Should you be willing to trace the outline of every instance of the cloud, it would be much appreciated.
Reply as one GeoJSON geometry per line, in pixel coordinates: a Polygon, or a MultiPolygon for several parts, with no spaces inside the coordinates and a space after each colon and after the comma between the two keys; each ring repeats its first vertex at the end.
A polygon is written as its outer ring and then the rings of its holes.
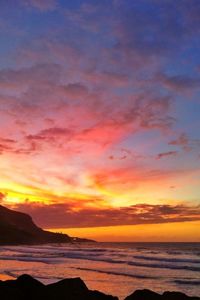
{"type": "Polygon", "coordinates": [[[169,152],[164,152],[160,153],[155,157],[158,159],[162,159],[164,157],[168,157],[175,156],[179,153],[176,151],[167,151],[169,152]]]}
{"type": "Polygon", "coordinates": [[[26,136],[26,139],[32,141],[49,141],[57,140],[57,138],[62,137],[66,138],[70,136],[72,131],[66,128],[52,127],[53,128],[48,128],[41,131],[37,134],[33,135],[30,135],[26,136]]]}
{"type": "Polygon", "coordinates": [[[30,67],[24,67],[17,69],[6,69],[0,70],[0,85],[1,93],[9,95],[20,95],[24,93],[31,88],[36,87],[39,89],[42,86],[44,90],[46,86],[57,83],[59,81],[61,74],[61,67],[56,64],[37,64],[30,67]]]}
{"type": "Polygon", "coordinates": [[[40,10],[42,12],[55,10],[57,6],[57,0],[22,0],[24,5],[40,10]]]}
{"type": "Polygon", "coordinates": [[[60,204],[47,205],[26,203],[22,204],[16,204],[15,208],[21,211],[29,213],[40,226],[47,228],[72,228],[95,227],[108,226],[127,225],[148,224],[152,224],[176,222],[180,222],[200,220],[200,206],[174,205],[156,205],[140,204],[127,207],[111,208],[89,208],[77,209],[69,204],[68,205],[66,199],[66,203],[60,204]]]}
{"type": "MultiPolygon", "coordinates": [[[[177,5],[172,0],[161,3],[157,1],[99,1],[98,3],[86,2],[71,6],[67,1],[17,0],[16,9],[13,4],[0,4],[11,29],[17,24],[24,30],[22,36],[18,34],[12,38],[13,48],[6,36],[3,49],[13,56],[1,55],[7,57],[0,70],[0,163],[1,167],[0,182],[8,181],[10,186],[20,185],[22,190],[34,186],[31,192],[42,202],[42,195],[37,192],[36,187],[50,192],[44,200],[52,202],[52,196],[65,195],[76,193],[84,195],[92,195],[105,196],[107,203],[118,201],[131,203],[133,192],[138,192],[134,199],[151,199],[155,196],[158,203],[157,185],[180,186],[179,182],[197,166],[191,151],[178,151],[197,149],[199,144],[197,127],[199,123],[197,115],[199,104],[192,96],[189,104],[185,105],[189,92],[197,89],[199,84],[198,63],[197,54],[200,48],[198,43],[199,29],[198,14],[200,7],[195,1],[191,0],[189,4],[184,0],[177,5]],[[195,124],[194,133],[195,139],[183,129],[194,120],[195,124]],[[177,153],[178,158],[171,167],[171,160],[177,153]],[[131,153],[119,149],[131,149],[131,153]],[[19,23],[20,14],[24,16],[19,23]],[[125,194],[126,199],[118,197],[125,194]],[[175,136],[175,132],[184,132],[175,136]]],[[[186,198],[192,198],[188,191],[195,187],[188,182],[185,186],[186,198]]],[[[161,189],[158,194],[166,198],[166,189],[161,189]]],[[[180,193],[171,190],[175,199],[180,197],[180,193]]],[[[18,201],[23,201],[21,194],[18,201]]]]}
{"type": "MultiPolygon", "coordinates": [[[[38,150],[39,150],[38,145],[33,141],[32,141],[27,145],[19,145],[21,144],[16,141],[2,138],[4,139],[2,139],[5,142],[1,143],[0,144],[0,155],[3,155],[8,153],[17,154],[23,154],[27,155],[32,154],[38,150]]],[[[1,140],[1,137],[0,139],[1,140]]]]}
{"type": "Polygon", "coordinates": [[[66,94],[67,95],[74,99],[75,98],[79,98],[87,95],[88,94],[88,90],[83,84],[77,83],[70,83],[72,84],[68,84],[68,85],[63,87],[66,94]]]}
{"type": "Polygon", "coordinates": [[[165,74],[160,74],[156,76],[156,79],[160,81],[164,86],[174,91],[180,92],[184,92],[188,90],[191,90],[198,89],[200,85],[200,78],[196,77],[193,78],[182,74],[180,75],[169,76],[165,74]]]}
{"type": "Polygon", "coordinates": [[[124,87],[128,85],[129,81],[129,76],[125,74],[116,73],[112,71],[101,71],[91,70],[93,71],[89,71],[84,74],[83,77],[91,82],[95,83],[96,84],[105,84],[114,87],[124,87]]]}
{"type": "Polygon", "coordinates": [[[188,146],[189,142],[189,140],[188,136],[184,133],[182,133],[178,138],[169,142],[169,145],[176,145],[180,146],[179,145],[184,147],[187,146],[188,146]]]}
{"type": "Polygon", "coordinates": [[[4,193],[0,192],[0,204],[2,201],[2,204],[6,196],[4,193]]]}
{"type": "Polygon", "coordinates": [[[199,147],[200,143],[200,140],[198,139],[194,139],[190,137],[185,133],[181,133],[176,139],[172,140],[167,144],[175,146],[180,146],[183,150],[188,151],[192,150],[194,148],[199,147]]]}
{"type": "Polygon", "coordinates": [[[0,136],[0,142],[8,144],[12,144],[15,143],[15,140],[7,138],[1,138],[0,136]]]}
{"type": "MultiPolygon", "coordinates": [[[[7,118],[4,117],[4,126],[12,128],[10,131],[17,144],[14,149],[6,149],[17,154],[28,154],[37,151],[42,152],[44,148],[42,146],[43,142],[51,144],[54,143],[54,147],[53,151],[60,147],[61,143],[56,148],[56,138],[67,142],[67,138],[73,144],[75,151],[83,151],[87,148],[89,152],[94,152],[116,143],[144,129],[149,130],[156,128],[162,131],[173,126],[175,120],[170,114],[172,103],[170,97],[156,94],[156,93],[145,91],[121,96],[116,94],[115,89],[118,82],[120,87],[129,82],[127,75],[105,71],[98,74],[102,74],[100,86],[98,79],[97,86],[94,83],[94,78],[88,79],[87,84],[83,79],[79,82],[70,82],[71,78],[66,81],[63,67],[57,64],[39,64],[21,68],[16,70],[9,69],[0,71],[0,91],[5,96],[0,95],[0,100],[3,104],[0,110],[0,114],[7,115],[7,118]],[[51,124],[56,127],[49,128],[46,120],[51,120],[51,124]],[[16,126],[12,127],[13,119],[16,126]],[[127,101],[121,101],[124,96],[127,101]],[[23,125],[21,121],[23,115],[23,125]]],[[[88,74],[86,70],[84,74],[88,74]]]]}
{"type": "Polygon", "coordinates": [[[15,140],[8,138],[0,137],[0,155],[1,155],[8,152],[13,152],[15,148],[16,142],[15,140]]]}

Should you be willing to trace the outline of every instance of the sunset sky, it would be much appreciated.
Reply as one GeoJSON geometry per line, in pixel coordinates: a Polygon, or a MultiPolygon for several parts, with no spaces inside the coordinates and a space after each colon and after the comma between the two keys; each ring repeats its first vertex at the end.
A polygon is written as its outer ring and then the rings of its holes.
{"type": "Polygon", "coordinates": [[[200,241],[200,54],[200,0],[72,0],[0,0],[0,203],[10,208],[29,213],[37,224],[43,228],[66,232],[73,235],[104,241],[200,241]]]}

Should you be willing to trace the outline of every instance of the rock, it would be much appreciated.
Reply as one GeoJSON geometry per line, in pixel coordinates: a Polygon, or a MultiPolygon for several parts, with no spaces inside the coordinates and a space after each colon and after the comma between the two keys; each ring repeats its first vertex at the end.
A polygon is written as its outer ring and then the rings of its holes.
{"type": "Polygon", "coordinates": [[[94,300],[118,300],[118,297],[113,296],[111,295],[107,295],[101,292],[97,291],[89,291],[89,294],[87,299],[94,300]]]}
{"type": "Polygon", "coordinates": [[[83,281],[79,278],[74,278],[70,279],[65,279],[58,282],[46,286],[45,295],[46,299],[55,300],[65,300],[63,299],[72,300],[118,300],[118,298],[109,295],[105,295],[105,294],[98,291],[93,291],[89,290],[83,281]]]}
{"type": "Polygon", "coordinates": [[[30,276],[31,275],[24,274],[17,278],[18,279],[13,282],[15,282],[18,289],[23,290],[25,294],[31,294],[36,292],[36,291],[40,292],[44,287],[44,284],[43,284],[39,281],[30,276]]]}
{"type": "Polygon", "coordinates": [[[65,279],[55,283],[47,285],[43,284],[29,275],[24,274],[15,280],[0,281],[0,299],[3,300],[118,300],[118,298],[113,296],[107,295],[98,291],[93,291],[89,290],[83,281],[79,278],[75,278],[65,279]]]}
{"type": "Polygon", "coordinates": [[[162,296],[162,300],[175,300],[173,299],[178,300],[196,300],[200,299],[200,298],[196,297],[190,297],[183,293],[179,292],[175,292],[171,291],[173,292],[166,291],[168,292],[164,292],[162,296]]]}
{"type": "Polygon", "coordinates": [[[79,278],[72,278],[68,279],[65,279],[55,283],[46,286],[45,289],[45,296],[49,299],[53,300],[60,299],[69,299],[67,300],[76,299],[85,299],[85,297],[88,293],[88,289],[84,282],[79,278]]]}
{"type": "Polygon", "coordinates": [[[12,299],[23,299],[23,300],[27,299],[32,300],[32,299],[36,299],[36,296],[40,296],[40,294],[42,291],[44,287],[44,285],[40,282],[32,277],[28,275],[25,274],[17,278],[16,280],[9,280],[5,281],[0,284],[0,299],[4,300],[5,299],[9,300],[12,299]]]}
{"type": "Polygon", "coordinates": [[[190,297],[180,292],[165,292],[161,295],[150,290],[145,289],[143,290],[138,290],[136,291],[132,294],[125,298],[125,300],[200,300],[200,298],[196,297],[190,297]]]}
{"type": "Polygon", "coordinates": [[[162,298],[161,294],[160,296],[159,294],[147,289],[143,289],[145,290],[137,290],[132,294],[125,298],[125,300],[161,300],[162,298]]]}
{"type": "MultiPolygon", "coordinates": [[[[0,300],[118,300],[118,298],[110,295],[107,295],[101,292],[89,290],[83,281],[79,278],[71,278],[62,280],[52,284],[46,285],[43,284],[39,281],[28,275],[24,274],[17,279],[13,280],[0,281],[0,300]]],[[[200,298],[196,297],[190,297],[182,293],[178,292],[165,292],[161,295],[150,290],[145,289],[143,290],[137,290],[129,296],[124,299],[127,300],[200,300],[200,298]]]]}

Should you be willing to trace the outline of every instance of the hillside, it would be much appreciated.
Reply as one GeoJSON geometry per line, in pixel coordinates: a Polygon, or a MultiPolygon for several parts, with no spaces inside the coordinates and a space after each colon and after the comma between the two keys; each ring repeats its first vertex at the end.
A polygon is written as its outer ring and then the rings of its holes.
{"type": "Polygon", "coordinates": [[[43,230],[36,225],[28,214],[23,213],[12,210],[0,205],[0,245],[4,245],[29,244],[55,243],[68,243],[76,241],[77,242],[85,242],[89,240],[86,240],[77,238],[73,238],[67,235],[68,234],[55,233],[43,230]]]}

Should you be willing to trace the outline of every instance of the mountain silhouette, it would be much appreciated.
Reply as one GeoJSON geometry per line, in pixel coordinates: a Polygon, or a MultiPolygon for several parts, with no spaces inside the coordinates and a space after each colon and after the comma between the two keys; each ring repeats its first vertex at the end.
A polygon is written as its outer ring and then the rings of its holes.
{"type": "Polygon", "coordinates": [[[27,214],[9,209],[1,205],[0,206],[0,245],[6,245],[29,244],[33,244],[56,243],[60,243],[81,242],[85,242],[90,240],[75,238],[71,237],[66,234],[49,232],[44,230],[36,225],[33,221],[31,217],[27,214]]]}

